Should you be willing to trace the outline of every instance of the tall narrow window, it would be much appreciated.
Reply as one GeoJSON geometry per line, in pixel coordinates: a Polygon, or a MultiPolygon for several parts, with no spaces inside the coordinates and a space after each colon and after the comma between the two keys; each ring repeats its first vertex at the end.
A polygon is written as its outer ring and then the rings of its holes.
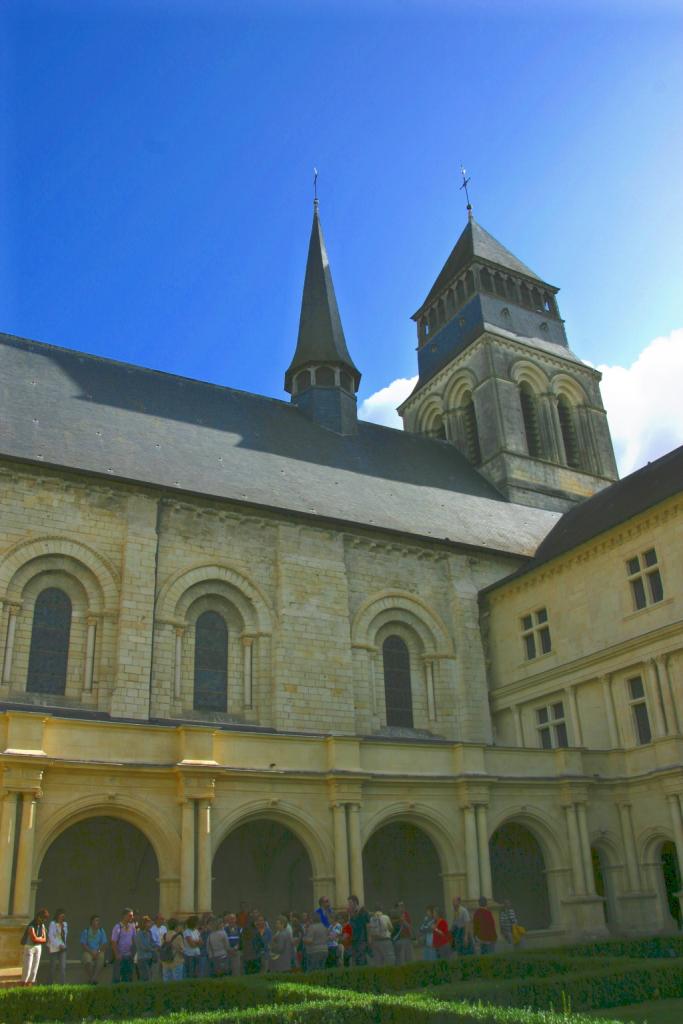
{"type": "Polygon", "coordinates": [[[489,292],[493,292],[493,287],[491,274],[487,268],[483,268],[480,272],[480,286],[482,290],[489,292]]]}
{"type": "Polygon", "coordinates": [[[383,655],[386,713],[387,725],[413,728],[412,694],[411,689],[410,658],[407,646],[401,637],[393,635],[384,640],[383,655]]]}
{"type": "Polygon", "coordinates": [[[541,655],[550,653],[552,648],[547,609],[541,608],[521,618],[523,648],[526,660],[532,660],[541,655]]]}
{"type": "Polygon", "coordinates": [[[537,406],[535,397],[529,385],[525,382],[520,385],[520,400],[528,452],[531,457],[538,458],[542,457],[542,450],[537,406]]]}
{"type": "Polygon", "coordinates": [[[67,594],[57,588],[48,588],[40,593],[35,603],[27,679],[27,692],[63,695],[66,687],[68,654],[72,609],[71,601],[67,594]]]}
{"type": "Polygon", "coordinates": [[[481,453],[477,422],[475,409],[471,392],[467,392],[464,398],[463,405],[463,412],[464,424],[467,446],[467,455],[471,462],[476,466],[480,465],[481,461],[481,453]]]}
{"type": "Polygon", "coordinates": [[[563,702],[559,701],[548,706],[536,709],[537,725],[540,746],[544,749],[568,748],[568,737],[563,702]]]}
{"type": "Polygon", "coordinates": [[[644,745],[650,743],[652,738],[650,723],[642,678],[638,676],[628,680],[630,701],[633,717],[635,733],[639,745],[644,745]]]}
{"type": "Polygon", "coordinates": [[[227,708],[227,677],[228,631],[224,620],[219,613],[208,611],[201,614],[197,620],[195,630],[194,699],[194,710],[226,712],[227,708]]]}
{"type": "Polygon", "coordinates": [[[577,439],[573,411],[567,398],[562,394],[558,400],[558,414],[565,452],[567,464],[573,468],[578,468],[580,464],[578,444],[577,439]]]}

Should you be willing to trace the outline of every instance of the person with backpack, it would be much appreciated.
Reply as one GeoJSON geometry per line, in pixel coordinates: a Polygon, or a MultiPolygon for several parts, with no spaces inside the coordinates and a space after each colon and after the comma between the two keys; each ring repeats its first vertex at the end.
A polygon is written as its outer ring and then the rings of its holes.
{"type": "Polygon", "coordinates": [[[395,964],[395,957],[393,944],[391,940],[392,930],[391,918],[383,912],[382,907],[377,907],[368,922],[368,935],[370,951],[373,959],[373,965],[378,967],[395,964]]]}
{"type": "Polygon", "coordinates": [[[159,954],[162,971],[162,981],[167,982],[183,980],[184,974],[184,943],[182,929],[175,918],[170,918],[167,923],[167,930],[163,938],[159,954]]]}
{"type": "Polygon", "coordinates": [[[50,917],[48,909],[40,909],[25,929],[21,941],[23,948],[21,986],[31,987],[35,982],[41,957],[42,949],[47,940],[46,924],[50,917]]]}

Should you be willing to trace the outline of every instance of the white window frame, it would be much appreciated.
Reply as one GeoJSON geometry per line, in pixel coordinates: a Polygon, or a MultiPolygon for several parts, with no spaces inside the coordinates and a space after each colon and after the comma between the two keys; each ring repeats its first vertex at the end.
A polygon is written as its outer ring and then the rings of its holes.
{"type": "Polygon", "coordinates": [[[552,640],[550,631],[548,611],[546,607],[541,607],[522,616],[521,621],[522,631],[521,635],[525,661],[531,661],[552,653],[552,640]],[[547,650],[544,648],[547,640],[547,650]]]}
{"type": "Polygon", "coordinates": [[[535,708],[536,726],[541,749],[565,749],[569,747],[569,737],[567,723],[567,717],[564,705],[564,700],[558,700],[543,706],[535,708]],[[544,743],[544,736],[548,737],[549,742],[544,743]]]}
{"type": "Polygon", "coordinates": [[[644,551],[631,557],[626,560],[626,569],[627,577],[630,587],[634,610],[639,611],[665,600],[660,564],[654,545],[644,551]],[[643,596],[639,604],[639,594],[643,596]],[[651,554],[653,559],[647,560],[651,554]]]}

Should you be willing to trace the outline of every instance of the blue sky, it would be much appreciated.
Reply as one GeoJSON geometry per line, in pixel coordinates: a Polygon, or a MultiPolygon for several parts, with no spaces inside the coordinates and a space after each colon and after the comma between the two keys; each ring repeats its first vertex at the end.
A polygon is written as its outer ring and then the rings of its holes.
{"type": "Polygon", "coordinates": [[[671,334],[683,327],[683,60],[683,7],[667,2],[484,3],[384,2],[234,3],[200,0],[5,0],[0,11],[0,330],[283,398],[282,379],[295,345],[311,210],[311,168],[318,165],[322,220],[349,349],[363,374],[361,399],[415,372],[415,339],[410,314],[418,307],[466,221],[457,168],[462,160],[471,174],[474,209],[479,222],[539,274],[561,288],[559,300],[572,346],[585,360],[629,370],[654,338],[666,337],[677,355],[683,340],[671,334]]]}

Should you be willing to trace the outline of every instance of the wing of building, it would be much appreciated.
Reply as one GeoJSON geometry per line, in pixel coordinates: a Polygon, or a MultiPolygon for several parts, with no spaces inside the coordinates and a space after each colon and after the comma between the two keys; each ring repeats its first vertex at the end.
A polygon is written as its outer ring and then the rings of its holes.
{"type": "Polygon", "coordinates": [[[344,335],[316,202],[305,275],[299,332],[281,401],[10,336],[0,335],[0,768],[2,776],[0,888],[0,960],[16,962],[17,935],[37,904],[67,906],[72,928],[82,929],[95,912],[111,927],[123,906],[164,914],[237,908],[243,900],[272,912],[310,909],[322,894],[342,906],[350,892],[387,908],[402,898],[416,917],[427,903],[512,898],[533,943],[566,941],[583,935],[672,929],[680,922],[678,854],[683,850],[681,703],[681,449],[619,482],[596,373],[569,350],[556,292],[471,218],[417,313],[419,380],[401,409],[405,431],[359,422],[355,399],[361,378],[344,335]]]}

